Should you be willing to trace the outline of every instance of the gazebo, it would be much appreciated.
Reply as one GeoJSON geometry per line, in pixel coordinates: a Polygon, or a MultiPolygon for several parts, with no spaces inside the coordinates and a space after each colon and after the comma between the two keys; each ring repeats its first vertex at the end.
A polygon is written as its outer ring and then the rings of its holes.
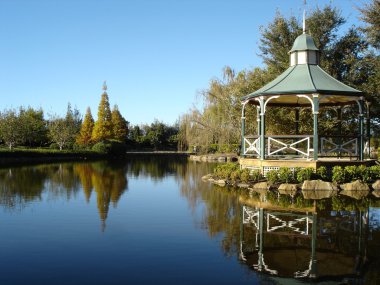
{"type": "Polygon", "coordinates": [[[364,100],[363,93],[337,80],[324,71],[319,65],[320,53],[311,36],[306,33],[304,28],[304,33],[297,37],[290,52],[290,67],[275,79],[256,91],[242,98],[241,137],[241,155],[240,162],[242,166],[262,170],[265,174],[268,170],[277,169],[281,166],[296,167],[316,167],[323,164],[340,163],[365,163],[363,154],[364,142],[364,100]],[[350,105],[358,109],[358,132],[349,137],[343,136],[338,132],[335,136],[323,137],[318,135],[318,115],[321,108],[336,106],[337,116],[338,123],[342,118],[342,108],[350,105]],[[267,136],[265,122],[266,110],[272,106],[279,107],[289,107],[295,109],[295,135],[275,135],[267,136]],[[313,119],[313,134],[299,135],[298,131],[299,111],[303,108],[311,108],[313,119]],[[246,107],[249,103],[257,106],[257,135],[246,135],[246,107]]]}

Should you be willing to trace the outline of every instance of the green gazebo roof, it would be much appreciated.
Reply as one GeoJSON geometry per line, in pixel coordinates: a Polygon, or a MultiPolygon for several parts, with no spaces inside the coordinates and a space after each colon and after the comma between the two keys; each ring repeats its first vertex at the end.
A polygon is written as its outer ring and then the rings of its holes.
{"type": "MultiPolygon", "coordinates": [[[[272,98],[268,105],[289,106],[309,106],[310,102],[306,98],[296,95],[303,95],[320,94],[319,104],[323,106],[334,105],[343,105],[355,103],[364,93],[347,85],[337,80],[324,71],[318,64],[304,63],[302,64],[295,64],[290,67],[275,79],[256,91],[244,97],[240,100],[244,101],[262,96],[267,97],[278,96],[278,98],[272,98]]],[[[312,37],[304,33],[297,38],[294,43],[290,54],[298,52],[307,52],[318,53],[318,50],[314,43],[312,37]]],[[[252,99],[251,103],[258,103],[252,99]]]]}
{"type": "Polygon", "coordinates": [[[318,51],[318,49],[315,44],[313,38],[309,35],[305,33],[297,37],[294,43],[290,52],[296,51],[307,50],[314,50],[318,51]]]}

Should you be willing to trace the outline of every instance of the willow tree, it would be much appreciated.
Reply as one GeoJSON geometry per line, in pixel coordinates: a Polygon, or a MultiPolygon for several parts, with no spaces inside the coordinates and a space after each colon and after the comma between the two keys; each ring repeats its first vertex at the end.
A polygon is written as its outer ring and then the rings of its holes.
{"type": "Polygon", "coordinates": [[[107,92],[106,93],[107,87],[106,82],[104,82],[103,86],[103,90],[104,92],[102,93],[101,100],[98,107],[98,116],[97,120],[94,125],[94,128],[92,134],[92,138],[93,142],[97,142],[102,141],[113,138],[113,132],[112,119],[110,107],[109,100],[107,92]]]}
{"type": "Polygon", "coordinates": [[[121,114],[119,110],[117,105],[114,105],[113,109],[111,113],[111,117],[113,129],[113,138],[120,141],[124,142],[126,140],[128,133],[128,123],[125,119],[121,114]]]}
{"type": "Polygon", "coordinates": [[[94,120],[92,116],[90,107],[88,107],[86,113],[81,127],[80,132],[76,140],[76,141],[79,145],[86,146],[90,145],[93,131],[94,127],[94,120]]]}

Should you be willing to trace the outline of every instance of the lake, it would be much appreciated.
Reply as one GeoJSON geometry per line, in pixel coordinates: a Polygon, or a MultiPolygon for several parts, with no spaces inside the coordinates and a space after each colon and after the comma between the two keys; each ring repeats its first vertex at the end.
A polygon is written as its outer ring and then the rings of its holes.
{"type": "Polygon", "coordinates": [[[329,199],[314,201],[303,198],[301,194],[293,197],[271,193],[259,193],[231,188],[222,188],[201,180],[202,176],[213,171],[214,164],[192,162],[179,158],[141,158],[137,159],[70,163],[44,164],[0,169],[0,284],[250,284],[380,284],[380,203],[378,199],[367,198],[360,200],[340,196],[329,199]]]}

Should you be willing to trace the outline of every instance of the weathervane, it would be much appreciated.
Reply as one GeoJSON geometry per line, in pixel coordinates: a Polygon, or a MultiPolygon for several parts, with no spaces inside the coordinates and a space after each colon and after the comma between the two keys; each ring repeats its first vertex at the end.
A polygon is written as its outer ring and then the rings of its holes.
{"type": "Polygon", "coordinates": [[[304,4],[303,19],[303,32],[305,35],[306,31],[306,0],[304,0],[304,4]]]}

